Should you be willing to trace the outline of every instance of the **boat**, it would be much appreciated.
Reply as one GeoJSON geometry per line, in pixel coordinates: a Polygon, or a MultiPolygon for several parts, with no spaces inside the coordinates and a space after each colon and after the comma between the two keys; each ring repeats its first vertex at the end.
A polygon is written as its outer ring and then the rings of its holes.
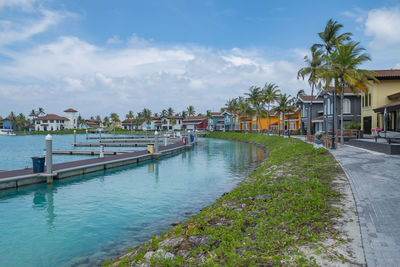
{"type": "Polygon", "coordinates": [[[13,131],[12,129],[0,129],[0,136],[3,135],[11,136],[15,136],[16,135],[13,131]]]}

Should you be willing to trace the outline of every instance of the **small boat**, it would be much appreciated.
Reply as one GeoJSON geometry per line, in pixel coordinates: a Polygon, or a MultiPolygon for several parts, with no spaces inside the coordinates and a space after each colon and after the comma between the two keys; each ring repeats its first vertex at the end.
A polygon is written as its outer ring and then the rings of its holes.
{"type": "Polygon", "coordinates": [[[3,135],[10,136],[14,136],[16,135],[13,131],[12,129],[0,129],[0,136],[3,135]]]}

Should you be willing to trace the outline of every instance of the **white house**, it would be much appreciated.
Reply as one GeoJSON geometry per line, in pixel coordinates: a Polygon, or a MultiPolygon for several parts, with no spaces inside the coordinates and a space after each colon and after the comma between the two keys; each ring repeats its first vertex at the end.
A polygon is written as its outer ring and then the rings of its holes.
{"type": "Polygon", "coordinates": [[[161,117],[161,129],[164,130],[182,130],[183,121],[183,117],[181,116],[163,116],[165,117],[161,117]]]}
{"type": "Polygon", "coordinates": [[[65,129],[77,129],[78,127],[77,117],[76,115],[78,111],[75,110],[71,108],[64,110],[65,114],[65,117],[69,119],[68,120],[65,126],[65,129]]]}
{"type": "Polygon", "coordinates": [[[37,131],[56,131],[66,129],[77,129],[78,126],[77,119],[76,115],[77,111],[71,108],[64,111],[65,113],[65,117],[60,116],[55,114],[46,114],[48,115],[38,117],[34,119],[35,129],[37,131]]]}
{"type": "Polygon", "coordinates": [[[48,115],[38,117],[34,119],[35,125],[35,130],[38,131],[54,131],[66,129],[67,122],[69,122],[69,118],[59,116],[55,114],[46,114],[48,115]]]}

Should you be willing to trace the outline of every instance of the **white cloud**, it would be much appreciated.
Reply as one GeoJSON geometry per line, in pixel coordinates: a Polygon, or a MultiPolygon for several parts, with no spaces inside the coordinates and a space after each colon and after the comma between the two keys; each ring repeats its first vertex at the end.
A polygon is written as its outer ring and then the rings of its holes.
{"type": "MultiPolygon", "coordinates": [[[[270,61],[255,50],[248,51],[242,49],[222,50],[212,50],[196,46],[179,46],[160,47],[153,43],[139,48],[129,46],[116,50],[94,45],[72,36],[64,36],[53,42],[35,47],[12,55],[12,63],[0,66],[0,80],[10,80],[20,85],[7,90],[15,93],[3,93],[1,102],[11,99],[14,106],[24,106],[28,110],[39,104],[25,93],[33,89],[36,95],[41,94],[40,103],[48,110],[57,113],[61,106],[73,106],[85,115],[104,114],[116,111],[123,115],[129,108],[138,111],[146,107],[156,112],[171,105],[177,112],[193,104],[199,112],[208,109],[218,109],[224,105],[227,99],[241,95],[252,85],[263,86],[265,82],[273,82],[279,85],[284,92],[295,95],[299,88],[308,88],[305,82],[296,80],[296,74],[303,61],[300,55],[298,62],[280,61],[270,61]],[[15,95],[20,95],[19,101],[15,101],[15,95]]],[[[6,112],[7,106],[0,105],[0,113],[6,112]]]]}
{"type": "Polygon", "coordinates": [[[52,26],[56,25],[58,23],[64,18],[73,14],[66,12],[58,12],[52,11],[45,9],[41,9],[37,12],[41,15],[39,19],[29,19],[21,18],[12,20],[4,20],[0,21],[0,46],[8,45],[20,41],[24,41],[38,34],[42,33],[46,31],[52,26]]]}
{"type": "Polygon", "coordinates": [[[31,10],[36,2],[38,2],[38,0],[0,0],[0,10],[7,7],[10,8],[20,8],[24,10],[31,10]]]}
{"type": "Polygon", "coordinates": [[[399,29],[400,21],[400,8],[399,7],[388,9],[389,8],[374,9],[369,12],[367,18],[365,22],[365,34],[374,38],[370,44],[372,48],[378,49],[400,44],[400,33],[399,29]]]}
{"type": "Polygon", "coordinates": [[[107,44],[118,44],[122,43],[122,41],[119,35],[114,35],[113,37],[108,39],[107,42],[107,44]]]}

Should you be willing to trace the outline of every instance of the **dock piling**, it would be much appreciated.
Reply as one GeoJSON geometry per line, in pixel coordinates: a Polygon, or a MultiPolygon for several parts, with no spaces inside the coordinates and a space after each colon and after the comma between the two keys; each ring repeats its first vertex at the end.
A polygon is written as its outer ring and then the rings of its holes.
{"type": "Polygon", "coordinates": [[[76,130],[73,131],[74,137],[74,144],[73,142],[74,146],[76,146],[76,142],[77,144],[76,139],[76,130]]]}
{"type": "Polygon", "coordinates": [[[100,153],[99,157],[102,158],[104,157],[104,145],[100,145],[100,153]]]}
{"type": "Polygon", "coordinates": [[[88,129],[86,129],[86,140],[88,140],[88,129]]]}
{"type": "Polygon", "coordinates": [[[52,171],[53,167],[52,156],[52,137],[49,133],[45,138],[46,142],[46,154],[45,158],[46,168],[46,173],[48,174],[47,179],[47,183],[51,183],[53,182],[52,171]]]}
{"type": "Polygon", "coordinates": [[[157,131],[156,130],[154,134],[155,136],[154,149],[154,153],[159,153],[159,135],[157,131]]]}

